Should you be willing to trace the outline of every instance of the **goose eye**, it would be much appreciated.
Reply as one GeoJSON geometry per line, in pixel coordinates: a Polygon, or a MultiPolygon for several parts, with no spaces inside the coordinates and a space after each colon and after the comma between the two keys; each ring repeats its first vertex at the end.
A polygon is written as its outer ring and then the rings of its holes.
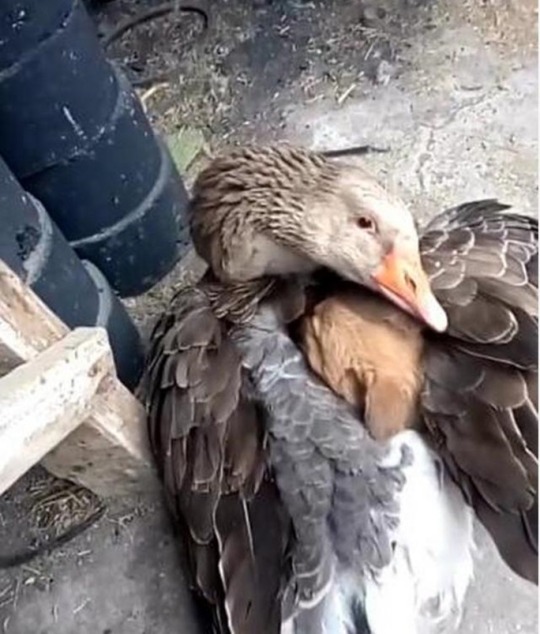
{"type": "Polygon", "coordinates": [[[374,221],[370,218],[366,216],[362,216],[358,217],[356,222],[358,227],[364,230],[373,231],[376,229],[374,221]]]}

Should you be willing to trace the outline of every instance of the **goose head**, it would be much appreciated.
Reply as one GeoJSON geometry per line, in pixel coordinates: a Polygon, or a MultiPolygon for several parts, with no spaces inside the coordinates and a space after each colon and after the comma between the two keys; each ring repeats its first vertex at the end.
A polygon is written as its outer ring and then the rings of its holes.
{"type": "Polygon", "coordinates": [[[420,259],[419,238],[412,214],[402,201],[388,192],[358,165],[334,162],[318,154],[286,146],[263,148],[240,148],[214,161],[196,180],[191,210],[191,227],[195,247],[219,278],[228,283],[244,282],[269,275],[287,275],[312,271],[320,267],[329,268],[343,277],[379,293],[435,330],[444,331],[447,326],[446,314],[433,293],[420,259]]]}

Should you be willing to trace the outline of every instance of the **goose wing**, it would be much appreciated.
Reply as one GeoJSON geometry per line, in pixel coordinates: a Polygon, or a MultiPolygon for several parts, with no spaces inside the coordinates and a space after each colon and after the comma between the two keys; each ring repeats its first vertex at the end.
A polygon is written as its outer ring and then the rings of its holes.
{"type": "Polygon", "coordinates": [[[412,450],[396,447],[391,452],[371,438],[359,421],[357,412],[312,375],[303,355],[291,339],[280,315],[291,311],[281,309],[282,295],[277,300],[262,305],[252,320],[231,333],[241,352],[260,400],[265,406],[270,462],[285,510],[291,519],[294,535],[290,548],[292,573],[283,596],[283,631],[298,634],[350,633],[367,631],[365,620],[380,619],[387,606],[370,606],[367,597],[380,591],[382,570],[393,563],[396,528],[399,524],[400,496],[405,480],[403,469],[412,450]]]}
{"type": "Polygon", "coordinates": [[[252,633],[279,634],[281,621],[280,604],[276,599],[280,591],[285,563],[288,521],[280,506],[275,485],[266,477],[266,435],[260,422],[260,411],[249,393],[248,381],[235,345],[228,337],[224,324],[215,317],[205,292],[192,288],[180,291],[156,325],[152,336],[145,381],[145,388],[151,446],[164,484],[167,501],[186,543],[193,585],[214,608],[214,628],[221,633],[252,633]]]}
{"type": "Polygon", "coordinates": [[[168,501],[188,545],[193,582],[204,598],[215,606],[216,630],[224,634],[277,634],[281,632],[308,633],[364,631],[363,595],[365,583],[392,560],[392,538],[398,519],[397,496],[403,484],[402,455],[389,456],[367,435],[351,408],[311,376],[301,354],[281,326],[296,312],[296,300],[256,312],[248,323],[229,330],[212,312],[207,294],[198,288],[180,292],[154,329],[146,380],[151,444],[164,481],[168,501]],[[352,583],[340,575],[343,566],[355,577],[352,583]]]}
{"type": "Polygon", "coordinates": [[[420,401],[423,418],[451,472],[493,538],[503,558],[521,576],[536,582],[538,578],[538,460],[537,369],[538,365],[538,220],[508,212],[508,207],[492,199],[461,205],[434,218],[421,238],[422,261],[436,295],[446,310],[449,318],[449,330],[443,336],[426,332],[425,379],[420,401]]]}

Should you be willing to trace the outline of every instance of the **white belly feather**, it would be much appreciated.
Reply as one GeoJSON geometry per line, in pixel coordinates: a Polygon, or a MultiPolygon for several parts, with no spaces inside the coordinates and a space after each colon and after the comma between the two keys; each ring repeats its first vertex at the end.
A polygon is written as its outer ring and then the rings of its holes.
{"type": "Polygon", "coordinates": [[[394,556],[391,564],[365,583],[365,608],[372,634],[429,634],[455,631],[459,624],[464,597],[473,575],[473,511],[465,502],[462,493],[450,479],[440,461],[416,432],[408,431],[398,434],[392,441],[392,454],[397,457],[401,446],[406,445],[413,451],[413,463],[405,469],[406,482],[400,497],[400,523],[396,531],[394,556]]]}
{"type": "MultiPolygon", "coordinates": [[[[473,575],[473,512],[465,502],[462,494],[446,473],[440,460],[429,448],[420,435],[412,431],[404,431],[391,440],[392,450],[386,460],[389,465],[399,464],[402,446],[407,446],[413,455],[413,463],[404,469],[406,481],[400,495],[400,521],[394,536],[394,555],[390,564],[378,572],[344,570],[337,567],[333,582],[323,601],[318,629],[321,634],[365,634],[366,630],[356,625],[358,613],[364,612],[371,634],[438,634],[454,632],[460,623],[464,598],[473,575]]],[[[283,626],[281,634],[304,634],[304,628],[295,626],[292,619],[283,626]]]]}

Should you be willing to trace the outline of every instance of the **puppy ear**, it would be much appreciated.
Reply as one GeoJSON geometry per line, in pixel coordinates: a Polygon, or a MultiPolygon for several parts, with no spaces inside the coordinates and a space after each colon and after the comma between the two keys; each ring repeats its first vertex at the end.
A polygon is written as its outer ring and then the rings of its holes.
{"type": "Polygon", "coordinates": [[[372,375],[366,390],[364,415],[366,425],[374,438],[381,440],[387,439],[403,430],[411,427],[414,423],[416,408],[416,398],[410,391],[402,388],[400,383],[395,380],[384,377],[383,378],[372,375]]]}

